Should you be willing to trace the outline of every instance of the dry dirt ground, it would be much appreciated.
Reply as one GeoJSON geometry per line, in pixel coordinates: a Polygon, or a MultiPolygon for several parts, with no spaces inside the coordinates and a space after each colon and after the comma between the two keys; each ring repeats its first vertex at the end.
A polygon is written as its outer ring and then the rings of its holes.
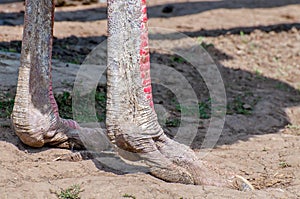
{"type": "MultiPolygon", "coordinates": [[[[198,45],[202,45],[210,54],[218,66],[225,84],[228,105],[225,124],[219,140],[212,151],[204,158],[221,169],[229,169],[247,178],[256,187],[255,191],[246,193],[230,189],[205,186],[197,186],[167,183],[144,173],[134,173],[122,175],[104,171],[92,159],[78,162],[52,161],[60,155],[70,153],[68,150],[51,148],[33,149],[23,145],[18,139],[9,125],[9,111],[15,91],[22,34],[23,2],[11,1],[0,1],[0,108],[1,112],[0,141],[0,198],[57,198],[56,193],[77,183],[84,190],[80,194],[81,198],[181,198],[300,198],[300,52],[300,0],[259,0],[225,0],[221,1],[183,0],[153,0],[149,2],[149,26],[168,28],[174,32],[179,31],[190,37],[198,45]]],[[[57,94],[72,90],[73,82],[80,64],[94,47],[106,38],[106,6],[99,4],[60,7],[56,9],[53,56],[54,74],[54,89],[57,94]]],[[[152,62],[166,65],[179,71],[190,83],[201,102],[200,111],[201,120],[196,138],[190,146],[200,155],[202,142],[209,125],[211,99],[202,77],[197,75],[186,61],[179,57],[159,49],[152,49],[152,62]]],[[[165,130],[171,138],[178,129],[178,119],[180,112],[176,106],[176,97],[164,87],[154,85],[154,102],[164,107],[170,117],[167,123],[163,124],[165,130]]],[[[157,41],[161,44],[182,49],[186,48],[184,38],[174,37],[157,41]]],[[[98,85],[104,90],[105,78],[98,85]]],[[[153,32],[151,41],[155,44],[155,36],[153,32]]]]}

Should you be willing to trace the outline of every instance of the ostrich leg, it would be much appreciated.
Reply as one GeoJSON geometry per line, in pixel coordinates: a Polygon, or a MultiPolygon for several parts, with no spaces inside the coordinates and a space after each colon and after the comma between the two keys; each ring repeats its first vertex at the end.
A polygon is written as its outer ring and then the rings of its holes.
{"type": "Polygon", "coordinates": [[[188,147],[172,140],[167,137],[158,123],[156,114],[153,108],[151,86],[147,23],[146,4],[145,0],[108,0],[108,44],[107,107],[107,119],[106,123],[108,135],[113,142],[121,149],[135,154],[144,160],[145,163],[149,166],[151,174],[166,181],[190,184],[202,184],[220,186],[231,186],[229,182],[224,176],[220,176],[212,167],[202,161],[198,160],[194,152],[188,147]]]}
{"type": "MultiPolygon", "coordinates": [[[[193,151],[187,147],[171,140],[166,137],[158,123],[153,107],[151,87],[146,8],[146,0],[108,0],[109,30],[108,46],[107,119],[106,123],[108,135],[113,142],[120,148],[126,151],[131,152],[144,159],[145,163],[150,167],[150,171],[153,175],[166,181],[193,184],[202,184],[222,186],[230,186],[227,180],[221,177],[212,169],[203,162],[199,161],[193,151]]],[[[40,147],[46,144],[63,147],[70,147],[70,144],[76,144],[79,148],[82,144],[79,138],[79,133],[85,133],[75,121],[64,120],[59,117],[57,105],[53,96],[51,74],[51,59],[54,5],[53,0],[25,0],[25,16],[23,40],[17,92],[12,116],[13,126],[16,133],[25,144],[35,147],[40,147]]]]}
{"type": "Polygon", "coordinates": [[[12,115],[12,121],[15,132],[24,143],[33,147],[40,147],[47,143],[51,145],[62,147],[68,147],[71,142],[76,145],[81,145],[76,129],[80,129],[75,121],[69,120],[64,120],[59,117],[57,105],[54,98],[52,90],[51,69],[51,61],[53,30],[54,4],[54,0],[26,0],[25,3],[24,29],[21,56],[21,65],[19,69],[19,74],[16,98],[12,115]]]}

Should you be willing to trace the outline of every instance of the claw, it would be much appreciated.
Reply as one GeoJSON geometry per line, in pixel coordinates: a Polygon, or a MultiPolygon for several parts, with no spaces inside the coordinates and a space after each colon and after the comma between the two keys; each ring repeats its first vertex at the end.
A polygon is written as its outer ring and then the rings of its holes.
{"type": "Polygon", "coordinates": [[[231,181],[234,188],[241,191],[251,191],[255,190],[255,189],[249,181],[243,177],[239,175],[235,175],[232,180],[233,181],[231,181]]]}
{"type": "Polygon", "coordinates": [[[68,161],[77,162],[83,160],[83,158],[80,152],[75,152],[77,153],[71,153],[62,155],[52,160],[53,161],[68,161]]]}

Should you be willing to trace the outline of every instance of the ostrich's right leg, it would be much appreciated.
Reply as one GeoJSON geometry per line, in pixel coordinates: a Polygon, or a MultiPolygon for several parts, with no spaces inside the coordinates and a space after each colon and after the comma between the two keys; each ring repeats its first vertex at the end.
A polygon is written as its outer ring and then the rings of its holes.
{"type": "MultiPolygon", "coordinates": [[[[107,83],[107,115],[106,125],[108,134],[111,140],[119,147],[122,152],[123,157],[135,155],[143,159],[144,163],[148,165],[151,174],[166,181],[190,184],[196,184],[232,187],[234,184],[227,178],[235,176],[232,174],[220,173],[217,169],[203,161],[198,159],[195,153],[188,147],[169,139],[164,133],[157,120],[157,116],[153,108],[150,72],[150,59],[149,55],[147,23],[146,4],[146,0],[132,0],[128,1],[120,0],[108,0],[108,60],[107,83]]],[[[252,189],[244,179],[238,182],[237,189],[252,189]]]]}
{"type": "Polygon", "coordinates": [[[15,132],[24,143],[33,147],[40,147],[47,143],[53,145],[64,147],[69,147],[70,142],[81,145],[78,134],[79,125],[74,121],[68,120],[64,120],[59,117],[57,105],[54,98],[52,90],[51,69],[51,60],[52,46],[53,30],[54,4],[54,0],[25,0],[25,8],[24,27],[21,56],[21,65],[19,69],[19,74],[17,90],[14,107],[12,115],[12,121],[15,132]]]}

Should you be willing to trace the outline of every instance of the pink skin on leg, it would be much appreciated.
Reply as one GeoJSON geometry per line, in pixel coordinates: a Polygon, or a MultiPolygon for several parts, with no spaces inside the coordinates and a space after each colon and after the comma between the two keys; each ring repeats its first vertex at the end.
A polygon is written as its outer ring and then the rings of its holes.
{"type": "MultiPolygon", "coordinates": [[[[55,116],[55,117],[59,118],[59,114],[58,107],[57,103],[54,97],[52,85],[52,81],[50,81],[49,86],[49,92],[48,92],[50,103],[52,107],[53,112],[55,116]]],[[[79,129],[80,127],[78,123],[76,121],[67,119],[61,119],[64,124],[73,129],[79,129]]],[[[50,70],[50,74],[51,76],[51,72],[50,70]]],[[[51,71],[51,68],[50,69],[51,71]]],[[[51,80],[51,77],[50,78],[51,80]]]]}
{"type": "MultiPolygon", "coordinates": [[[[57,103],[54,97],[52,83],[52,71],[51,66],[50,64],[49,71],[49,78],[50,80],[48,89],[48,95],[49,99],[52,109],[53,112],[55,117],[59,118],[59,112],[57,103]]],[[[65,125],[66,125],[71,128],[75,129],[79,129],[80,127],[76,121],[65,119],[61,119],[65,125]]],[[[51,32],[51,40],[53,40],[53,28],[54,20],[54,16],[52,13],[51,19],[52,23],[50,24],[52,25],[51,32]]],[[[52,12],[54,12],[55,6],[54,2],[52,6],[52,10],[53,8],[52,12]]],[[[52,58],[52,54],[50,52],[50,58],[49,60],[53,59],[52,58]]],[[[52,41],[51,42],[52,44],[52,41]]],[[[51,46],[52,48],[52,45],[51,46]]]]}
{"type": "MultiPolygon", "coordinates": [[[[52,85],[52,81],[51,80],[49,87],[49,97],[50,103],[52,107],[53,112],[55,116],[55,117],[59,118],[59,114],[58,107],[57,103],[54,97],[52,85]]],[[[60,119],[62,120],[64,124],[73,129],[79,129],[80,127],[76,121],[72,120],[64,119],[60,119]]]]}
{"type": "Polygon", "coordinates": [[[142,13],[141,34],[141,39],[140,58],[141,56],[140,65],[140,69],[142,81],[143,88],[146,98],[149,102],[149,105],[153,108],[154,106],[152,98],[152,91],[150,73],[150,58],[148,40],[148,35],[147,22],[148,20],[147,15],[146,0],[142,0],[142,13]]]}

